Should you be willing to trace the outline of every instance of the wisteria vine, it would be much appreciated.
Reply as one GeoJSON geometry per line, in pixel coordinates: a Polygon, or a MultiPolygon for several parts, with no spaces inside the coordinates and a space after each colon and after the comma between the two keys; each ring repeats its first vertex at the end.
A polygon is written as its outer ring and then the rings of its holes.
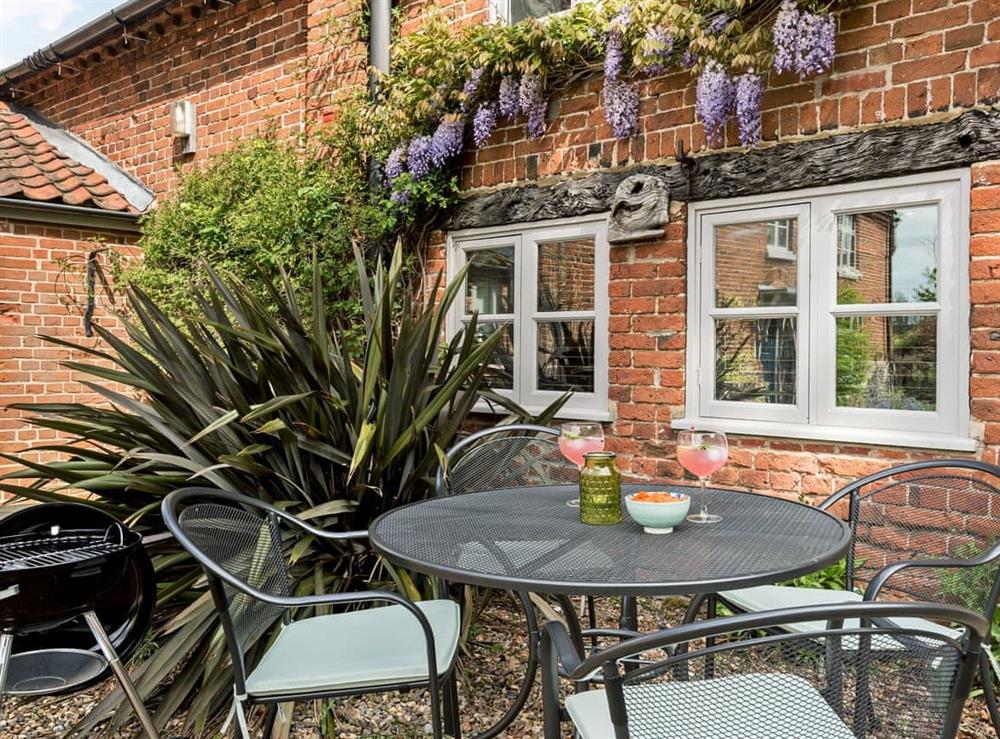
{"type": "MultiPolygon", "coordinates": [[[[650,14],[625,2],[605,17],[603,33],[591,28],[591,38],[577,42],[599,50],[598,63],[604,74],[601,98],[605,118],[615,139],[625,140],[640,132],[638,78],[665,75],[673,68],[690,69],[697,75],[695,113],[712,147],[725,142],[727,125],[732,122],[741,147],[756,147],[762,139],[761,111],[767,66],[777,73],[793,73],[804,79],[830,70],[835,52],[836,21],[828,6],[804,6],[793,0],[785,0],[768,14],[754,16],[755,3],[736,0],[730,13],[715,5],[710,12],[680,11],[686,25],[660,15],[660,22],[639,23],[650,14]],[[757,34],[751,41],[759,42],[761,26],[770,23],[770,50],[721,54],[720,49],[739,48],[739,39],[757,34]]],[[[403,206],[411,201],[414,187],[437,170],[444,170],[463,153],[467,126],[473,147],[487,147],[501,122],[524,120],[528,137],[536,140],[547,132],[548,92],[553,87],[542,64],[481,58],[470,62],[453,95],[446,84],[438,83],[426,101],[417,105],[427,114],[427,124],[417,124],[417,132],[392,146],[380,164],[393,201],[403,206]]]]}

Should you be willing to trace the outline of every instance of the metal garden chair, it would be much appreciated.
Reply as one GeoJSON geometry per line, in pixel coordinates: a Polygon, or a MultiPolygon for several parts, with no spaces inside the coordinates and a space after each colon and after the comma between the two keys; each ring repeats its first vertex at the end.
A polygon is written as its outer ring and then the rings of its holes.
{"type": "MultiPolygon", "coordinates": [[[[837,491],[819,506],[825,509],[845,504],[853,537],[846,564],[844,591],[803,588],[779,585],[720,592],[717,599],[739,612],[758,612],[780,608],[882,599],[927,601],[962,605],[982,614],[990,624],[995,620],[1000,589],[1000,467],[978,461],[953,459],[909,463],[866,476],[837,491]],[[855,591],[866,584],[864,596],[855,591]]],[[[981,679],[990,716],[996,730],[1000,732],[1000,714],[990,668],[1000,677],[988,643],[981,652],[981,679]]],[[[804,621],[787,624],[791,630],[809,633],[823,625],[804,621]]],[[[692,621],[705,599],[705,595],[692,601],[686,620],[692,621]]],[[[924,625],[949,635],[946,627],[924,625]]],[[[709,599],[709,615],[714,617],[714,603],[709,599]]]]}
{"type": "Polygon", "coordinates": [[[162,503],[164,521],[177,540],[203,566],[222,625],[233,666],[236,717],[244,738],[250,737],[245,708],[251,704],[269,704],[266,735],[270,735],[275,707],[282,702],[427,687],[431,697],[433,737],[442,738],[441,703],[443,698],[446,729],[458,737],[457,694],[453,669],[460,628],[459,605],[443,599],[414,604],[394,592],[370,591],[303,596],[292,596],[284,548],[295,536],[284,537],[282,527],[332,542],[366,538],[367,531],[323,531],[279,509],[243,495],[206,488],[188,488],[172,492],[162,503]],[[392,605],[291,620],[292,609],[370,604],[378,601],[392,605]],[[282,626],[270,644],[258,641],[279,620],[282,626]],[[248,654],[257,655],[254,665],[247,664],[248,654]]]}
{"type": "Polygon", "coordinates": [[[860,739],[864,737],[946,739],[955,737],[989,626],[982,615],[960,607],[925,603],[877,603],[865,602],[744,614],[689,624],[628,640],[581,660],[561,622],[546,623],[542,643],[544,726],[546,739],[560,738],[559,676],[578,682],[596,670],[604,672],[604,689],[582,691],[566,698],[565,709],[582,739],[860,739]],[[956,625],[953,637],[920,625],[941,622],[956,625]],[[801,621],[820,624],[815,632],[801,633],[786,628],[801,621]],[[849,660],[840,646],[849,639],[858,645],[849,660]]]}
{"type": "MultiPolygon", "coordinates": [[[[579,470],[561,454],[558,446],[559,430],[551,427],[528,424],[508,424],[489,428],[469,435],[448,450],[445,462],[437,471],[435,485],[437,496],[468,494],[488,490],[578,483],[579,470]]],[[[510,594],[517,599],[525,616],[528,639],[526,672],[516,695],[504,714],[493,726],[477,737],[483,739],[499,735],[520,712],[528,698],[537,672],[538,661],[537,646],[540,637],[535,608],[528,593],[510,594]]],[[[568,598],[563,598],[563,607],[573,607],[568,598]]],[[[595,619],[593,603],[589,602],[591,618],[595,619]]]]}

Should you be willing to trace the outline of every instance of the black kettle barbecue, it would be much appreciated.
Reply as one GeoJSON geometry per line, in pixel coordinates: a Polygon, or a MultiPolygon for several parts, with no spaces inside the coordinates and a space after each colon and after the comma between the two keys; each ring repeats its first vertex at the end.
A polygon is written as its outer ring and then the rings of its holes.
{"type": "Polygon", "coordinates": [[[54,516],[48,528],[37,524],[39,517],[44,518],[45,505],[33,506],[35,523],[28,532],[0,536],[0,698],[4,695],[34,695],[61,692],[91,683],[109,669],[116,675],[144,731],[154,739],[158,734],[95,610],[122,582],[128,582],[135,560],[146,557],[140,536],[110,516],[84,518],[80,527],[65,524],[65,517],[54,516]],[[59,647],[12,653],[15,635],[58,633],[60,627],[82,616],[100,651],[59,647]]]}

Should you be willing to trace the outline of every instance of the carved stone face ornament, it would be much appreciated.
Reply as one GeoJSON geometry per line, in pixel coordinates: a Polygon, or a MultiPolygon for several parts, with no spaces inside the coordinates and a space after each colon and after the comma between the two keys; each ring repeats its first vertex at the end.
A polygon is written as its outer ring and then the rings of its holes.
{"type": "Polygon", "coordinates": [[[612,244],[616,244],[662,237],[669,219],[669,189],[663,180],[652,175],[642,174],[634,174],[625,178],[618,186],[613,197],[608,227],[608,241],[612,244]]]}

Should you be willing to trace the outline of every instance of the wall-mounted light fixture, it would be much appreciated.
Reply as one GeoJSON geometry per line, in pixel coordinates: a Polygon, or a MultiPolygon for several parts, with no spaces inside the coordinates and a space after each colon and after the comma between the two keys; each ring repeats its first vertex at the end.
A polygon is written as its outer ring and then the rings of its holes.
{"type": "Polygon", "coordinates": [[[195,153],[196,145],[196,110],[194,104],[187,100],[171,102],[170,107],[171,133],[174,138],[184,139],[182,150],[183,154],[195,153]]]}

